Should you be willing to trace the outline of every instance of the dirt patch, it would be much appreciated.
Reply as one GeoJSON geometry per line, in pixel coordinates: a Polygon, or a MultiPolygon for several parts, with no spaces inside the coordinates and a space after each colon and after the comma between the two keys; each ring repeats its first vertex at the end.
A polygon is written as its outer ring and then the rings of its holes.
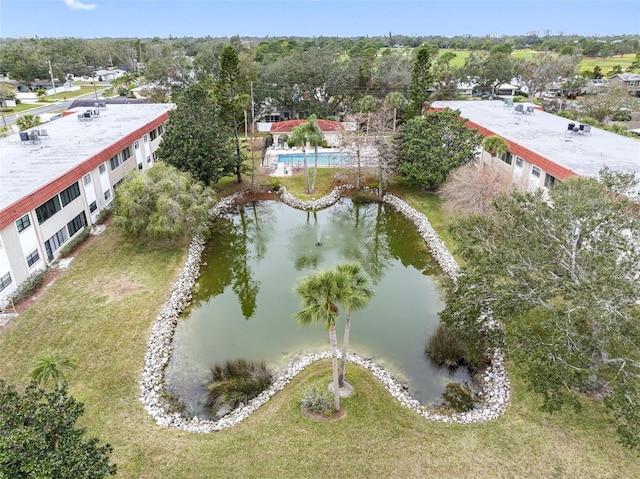
{"type": "Polygon", "coordinates": [[[92,285],[92,289],[99,295],[107,297],[107,302],[117,301],[128,295],[138,293],[144,288],[139,282],[120,277],[115,278],[111,277],[103,277],[95,280],[92,285]]]}
{"type": "Polygon", "coordinates": [[[341,419],[345,416],[346,412],[345,408],[343,407],[338,411],[333,412],[331,415],[327,415],[319,413],[314,412],[306,408],[302,407],[301,410],[302,415],[307,418],[319,422],[329,422],[341,419]]]}

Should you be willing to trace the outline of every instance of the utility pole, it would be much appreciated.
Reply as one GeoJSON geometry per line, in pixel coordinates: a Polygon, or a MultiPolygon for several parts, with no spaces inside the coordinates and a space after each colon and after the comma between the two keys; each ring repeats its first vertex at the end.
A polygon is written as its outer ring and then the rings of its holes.
{"type": "Polygon", "coordinates": [[[51,62],[52,61],[48,60],[49,70],[50,75],[51,77],[52,85],[56,102],[58,102],[57,92],[56,91],[53,74],[51,62]]]}

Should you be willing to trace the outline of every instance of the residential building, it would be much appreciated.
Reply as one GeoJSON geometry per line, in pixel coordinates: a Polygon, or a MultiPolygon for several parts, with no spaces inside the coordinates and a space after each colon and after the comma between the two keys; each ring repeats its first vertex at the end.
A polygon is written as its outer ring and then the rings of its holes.
{"type": "MultiPolygon", "coordinates": [[[[333,147],[339,147],[342,135],[345,129],[341,122],[329,120],[319,119],[317,121],[317,126],[321,129],[328,146],[333,147]]],[[[274,139],[274,144],[279,144],[279,138],[283,143],[290,135],[295,127],[307,122],[307,120],[288,120],[286,121],[279,121],[271,124],[270,131],[274,139]]]]}
{"type": "Polygon", "coordinates": [[[626,88],[628,94],[636,97],[640,97],[640,74],[617,74],[609,77],[609,82],[612,87],[626,88]]]}
{"type": "Polygon", "coordinates": [[[114,198],[114,192],[128,171],[152,166],[168,117],[168,112],[175,106],[168,104],[151,104],[107,105],[101,103],[92,108],[65,112],[66,116],[30,131],[0,139],[0,307],[17,287],[34,272],[47,266],[59,257],[60,249],[88,226],[94,223],[102,210],[110,206],[114,198]]]}
{"type": "Polygon", "coordinates": [[[460,111],[460,115],[468,120],[466,125],[477,130],[485,137],[496,135],[502,137],[508,143],[508,152],[498,159],[483,150],[480,158],[483,163],[510,173],[515,180],[522,181],[531,189],[548,188],[558,181],[562,181],[577,175],[596,177],[603,167],[626,172],[634,172],[640,180],[640,141],[544,112],[534,105],[518,103],[509,106],[503,101],[441,101],[432,103],[432,109],[449,108],[460,111]]]}

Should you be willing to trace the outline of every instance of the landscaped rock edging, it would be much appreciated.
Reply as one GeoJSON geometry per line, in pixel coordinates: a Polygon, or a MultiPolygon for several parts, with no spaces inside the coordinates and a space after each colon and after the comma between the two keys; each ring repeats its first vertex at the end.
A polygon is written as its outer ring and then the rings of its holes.
{"type": "MultiPolygon", "coordinates": [[[[173,349],[172,342],[179,315],[190,303],[192,289],[200,273],[201,256],[206,243],[199,238],[194,238],[190,245],[184,266],[174,286],[169,299],[156,319],[148,341],[145,365],[140,382],[141,400],[158,425],[174,427],[187,431],[204,433],[226,429],[245,419],[285,386],[299,373],[315,361],[331,358],[331,352],[327,351],[306,356],[289,364],[273,384],[246,405],[240,407],[218,420],[184,417],[178,413],[168,413],[163,405],[163,397],[166,393],[164,375],[173,349]]],[[[492,353],[490,364],[478,380],[480,405],[468,412],[447,415],[431,411],[409,395],[405,387],[385,370],[370,360],[351,354],[347,355],[348,360],[370,371],[401,404],[426,418],[443,422],[470,423],[487,421],[498,417],[504,413],[510,400],[510,385],[504,365],[504,358],[501,351],[497,350],[492,353]]],[[[459,274],[459,266],[430,224],[426,216],[418,212],[400,199],[387,193],[382,200],[414,223],[419,233],[431,250],[432,254],[445,273],[455,279],[459,274]]],[[[288,193],[284,188],[280,195],[281,201],[292,207],[304,210],[317,210],[325,208],[337,202],[347,190],[355,189],[353,185],[343,185],[334,189],[331,194],[317,200],[303,201],[288,193]]],[[[209,213],[212,220],[234,208],[242,195],[235,194],[220,201],[209,213]]]]}

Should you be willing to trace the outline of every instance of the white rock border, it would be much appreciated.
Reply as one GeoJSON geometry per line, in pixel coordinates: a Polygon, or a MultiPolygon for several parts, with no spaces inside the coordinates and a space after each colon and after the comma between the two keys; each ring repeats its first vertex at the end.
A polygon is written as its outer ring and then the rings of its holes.
{"type": "MultiPolygon", "coordinates": [[[[172,342],[179,315],[190,304],[192,288],[200,274],[201,255],[206,243],[199,238],[194,238],[190,245],[185,263],[168,300],[157,317],[148,340],[145,364],[140,382],[141,399],[145,408],[158,425],[176,428],[190,432],[206,433],[231,427],[245,419],[285,386],[299,373],[313,362],[331,357],[331,352],[327,351],[309,355],[289,364],[272,385],[247,404],[236,409],[219,420],[184,417],[178,413],[169,413],[164,408],[162,398],[166,393],[164,373],[170,359],[173,348],[172,342]]],[[[475,423],[495,419],[504,413],[510,400],[510,385],[504,364],[504,356],[500,350],[494,350],[490,364],[479,379],[480,390],[478,394],[481,403],[472,411],[450,415],[432,412],[409,395],[404,387],[385,370],[371,361],[352,354],[347,355],[348,360],[370,371],[401,404],[428,419],[450,423],[475,423]]],[[[460,272],[459,266],[429,222],[426,216],[418,212],[402,200],[390,194],[385,194],[382,200],[414,223],[419,233],[431,250],[432,254],[445,273],[455,280],[460,272]]],[[[343,185],[335,188],[328,196],[315,200],[303,201],[288,193],[283,187],[280,196],[282,202],[292,207],[305,210],[318,210],[330,206],[339,200],[345,191],[354,189],[354,185],[343,185]]],[[[233,208],[241,198],[241,194],[235,194],[221,200],[209,213],[213,220],[233,208]]]]}

